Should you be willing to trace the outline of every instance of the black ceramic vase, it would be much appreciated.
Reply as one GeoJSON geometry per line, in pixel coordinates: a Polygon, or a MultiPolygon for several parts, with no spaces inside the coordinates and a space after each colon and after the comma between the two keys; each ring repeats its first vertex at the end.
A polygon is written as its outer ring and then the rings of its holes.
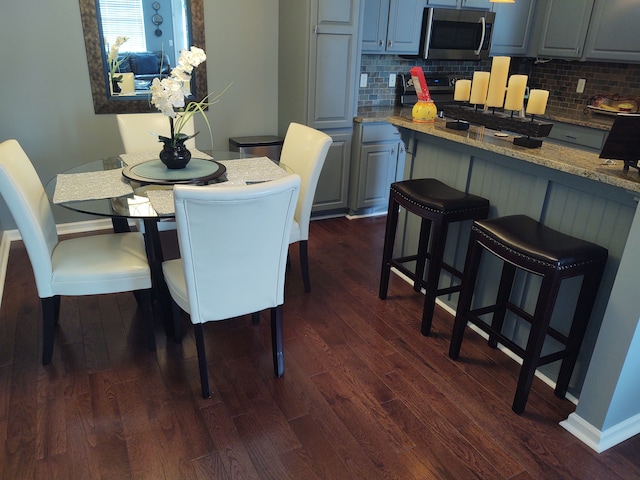
{"type": "Polygon", "coordinates": [[[117,93],[121,93],[120,80],[116,79],[112,79],[112,91],[114,94],[117,93]]]}
{"type": "Polygon", "coordinates": [[[175,146],[171,141],[164,142],[164,146],[160,154],[160,160],[170,169],[181,169],[186,167],[191,158],[191,152],[185,147],[184,140],[175,142],[175,146]]]}

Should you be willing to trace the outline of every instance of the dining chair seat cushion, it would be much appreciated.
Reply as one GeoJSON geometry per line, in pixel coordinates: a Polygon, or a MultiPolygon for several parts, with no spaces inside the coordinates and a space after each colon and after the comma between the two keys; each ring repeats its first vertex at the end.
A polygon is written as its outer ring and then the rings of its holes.
{"type": "Polygon", "coordinates": [[[106,234],[70,239],[59,242],[53,250],[51,258],[53,269],[51,285],[53,295],[87,295],[124,292],[151,288],[151,277],[142,236],[135,232],[129,233],[106,234]]]}
{"type": "Polygon", "coordinates": [[[186,283],[183,271],[183,263],[181,259],[166,260],[162,265],[164,278],[171,297],[178,306],[184,311],[188,313],[190,312],[186,283]]]}

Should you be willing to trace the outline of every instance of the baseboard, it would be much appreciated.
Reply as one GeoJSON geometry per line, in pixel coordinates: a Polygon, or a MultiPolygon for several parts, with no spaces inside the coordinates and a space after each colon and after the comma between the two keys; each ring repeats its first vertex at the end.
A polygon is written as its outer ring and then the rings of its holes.
{"type": "Polygon", "coordinates": [[[574,412],[570,414],[568,418],[560,423],[560,425],[598,453],[601,453],[610,448],[640,433],[640,414],[634,416],[608,429],[601,431],[596,428],[574,412]]]}
{"type": "Polygon", "coordinates": [[[373,217],[386,215],[388,211],[384,210],[386,211],[373,212],[360,214],[351,214],[345,215],[346,218],[350,220],[358,219],[363,218],[373,217]]]}

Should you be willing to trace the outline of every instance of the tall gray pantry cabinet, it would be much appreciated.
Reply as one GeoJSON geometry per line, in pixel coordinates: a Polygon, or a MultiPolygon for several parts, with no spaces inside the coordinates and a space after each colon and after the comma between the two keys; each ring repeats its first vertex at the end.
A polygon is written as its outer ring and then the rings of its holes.
{"type": "Polygon", "coordinates": [[[345,212],[348,207],[349,176],[353,122],[357,112],[358,76],[360,65],[360,37],[363,1],[359,0],[280,0],[279,4],[278,101],[278,133],[283,137],[290,122],[298,122],[323,131],[334,139],[320,177],[314,202],[313,212],[345,212]]]}

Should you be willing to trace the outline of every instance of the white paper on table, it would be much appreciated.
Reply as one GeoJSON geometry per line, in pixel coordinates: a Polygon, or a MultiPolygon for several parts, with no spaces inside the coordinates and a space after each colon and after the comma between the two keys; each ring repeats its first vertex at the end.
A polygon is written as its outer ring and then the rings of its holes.
{"type": "Polygon", "coordinates": [[[226,175],[229,182],[233,182],[240,181],[250,183],[275,180],[286,176],[290,174],[267,157],[256,157],[254,158],[247,158],[231,160],[222,160],[218,162],[222,164],[227,168],[226,175]]]}
{"type": "Polygon", "coordinates": [[[57,174],[56,186],[53,199],[55,204],[73,201],[89,200],[111,198],[132,194],[133,190],[129,183],[122,176],[122,169],[113,169],[104,171],[69,174],[57,174]]]}

